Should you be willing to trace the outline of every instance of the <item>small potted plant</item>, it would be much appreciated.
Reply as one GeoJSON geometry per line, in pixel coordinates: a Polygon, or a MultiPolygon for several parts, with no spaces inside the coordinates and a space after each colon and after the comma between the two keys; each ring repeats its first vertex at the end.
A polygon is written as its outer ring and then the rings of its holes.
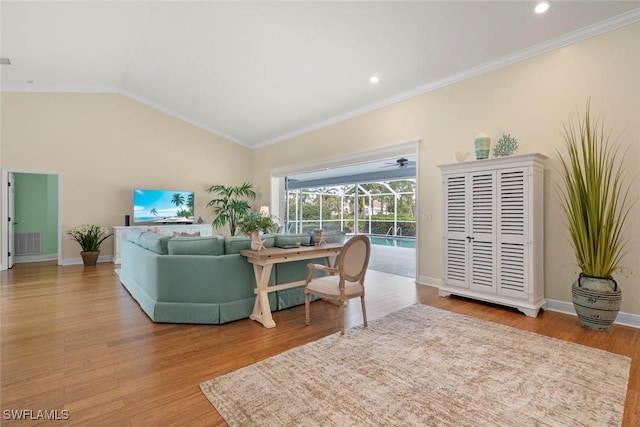
{"type": "Polygon", "coordinates": [[[80,254],[83,260],[84,266],[96,265],[97,260],[100,252],[99,247],[106,239],[112,235],[106,227],[99,226],[92,224],[85,224],[79,227],[74,227],[67,231],[67,234],[80,244],[82,250],[80,254]]]}
{"type": "Polygon", "coordinates": [[[248,213],[240,218],[237,224],[237,228],[244,234],[251,237],[252,241],[251,246],[251,250],[260,250],[264,248],[264,241],[260,237],[260,233],[267,233],[275,231],[278,226],[278,224],[271,215],[262,215],[258,212],[253,211],[248,213]]]}

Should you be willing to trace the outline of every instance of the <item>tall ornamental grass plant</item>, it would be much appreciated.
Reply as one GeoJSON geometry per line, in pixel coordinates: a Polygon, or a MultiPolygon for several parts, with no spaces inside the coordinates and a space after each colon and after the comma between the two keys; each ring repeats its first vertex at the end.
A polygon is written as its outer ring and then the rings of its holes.
{"type": "Polygon", "coordinates": [[[572,246],[575,252],[577,263],[584,275],[608,279],[618,268],[621,260],[627,251],[628,239],[624,232],[624,226],[633,204],[629,199],[630,184],[626,183],[626,171],[624,167],[624,153],[620,153],[618,145],[610,141],[610,132],[604,128],[604,120],[600,117],[592,119],[590,109],[590,104],[588,100],[584,118],[570,119],[563,127],[562,135],[565,144],[566,154],[556,152],[561,164],[562,186],[558,186],[562,206],[566,215],[572,246]]]}

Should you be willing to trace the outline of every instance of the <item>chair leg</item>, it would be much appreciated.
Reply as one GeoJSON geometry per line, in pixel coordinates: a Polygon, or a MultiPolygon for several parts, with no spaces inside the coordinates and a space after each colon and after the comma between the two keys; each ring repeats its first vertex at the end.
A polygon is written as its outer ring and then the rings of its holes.
{"type": "Polygon", "coordinates": [[[364,327],[367,327],[368,325],[367,321],[366,308],[364,295],[362,295],[361,298],[361,304],[362,308],[363,320],[364,327]]]}
{"type": "Polygon", "coordinates": [[[307,326],[309,325],[310,321],[310,295],[306,293],[305,294],[305,322],[307,326]]]}
{"type": "Polygon", "coordinates": [[[342,303],[339,304],[340,310],[340,329],[341,335],[344,335],[344,314],[345,316],[344,310],[345,312],[344,307],[345,305],[342,303]]]}

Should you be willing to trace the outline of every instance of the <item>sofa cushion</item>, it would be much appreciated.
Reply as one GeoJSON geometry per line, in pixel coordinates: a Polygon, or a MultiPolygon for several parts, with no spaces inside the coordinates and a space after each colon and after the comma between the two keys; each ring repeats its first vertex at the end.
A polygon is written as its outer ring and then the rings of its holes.
{"type": "Polygon", "coordinates": [[[168,253],[171,255],[224,255],[224,246],[223,239],[216,236],[207,236],[185,237],[176,236],[171,238],[168,242],[168,253]]]}
{"type": "Polygon", "coordinates": [[[146,232],[144,229],[136,227],[132,227],[126,230],[126,240],[136,244],[139,244],[139,239],[141,235],[142,234],[146,232]]]}
{"type": "Polygon", "coordinates": [[[309,245],[311,241],[311,235],[304,233],[297,234],[275,234],[275,246],[279,246],[294,245],[298,243],[302,245],[309,245]]]}
{"type": "Polygon", "coordinates": [[[263,240],[265,248],[272,247],[275,245],[275,236],[270,234],[264,234],[259,237],[263,240]]]}
{"type": "Polygon", "coordinates": [[[175,237],[179,236],[180,237],[197,237],[201,236],[200,230],[193,233],[183,232],[177,232],[175,231],[171,234],[175,237]]]}
{"type": "Polygon", "coordinates": [[[141,233],[139,239],[139,245],[149,250],[159,254],[168,254],[168,246],[167,242],[173,237],[171,236],[164,235],[148,231],[147,232],[141,233]]]}
{"type": "Polygon", "coordinates": [[[241,250],[250,249],[251,243],[250,237],[244,236],[226,236],[224,239],[224,251],[226,255],[233,254],[238,254],[241,250]]]}
{"type": "MultiPolygon", "coordinates": [[[[247,236],[226,236],[224,239],[224,246],[225,254],[238,254],[242,250],[251,249],[251,238],[247,236]]],[[[275,243],[274,236],[267,234],[265,234],[260,236],[264,243],[264,247],[273,247],[275,243]]]]}
{"type": "Polygon", "coordinates": [[[324,236],[327,243],[345,243],[347,237],[345,232],[343,231],[337,230],[339,231],[329,231],[325,232],[324,236]]]}
{"type": "MultiPolygon", "coordinates": [[[[346,232],[338,230],[333,231],[324,231],[324,238],[326,243],[344,243],[346,239],[346,232]]],[[[312,244],[316,243],[313,233],[310,234],[312,244]]]]}

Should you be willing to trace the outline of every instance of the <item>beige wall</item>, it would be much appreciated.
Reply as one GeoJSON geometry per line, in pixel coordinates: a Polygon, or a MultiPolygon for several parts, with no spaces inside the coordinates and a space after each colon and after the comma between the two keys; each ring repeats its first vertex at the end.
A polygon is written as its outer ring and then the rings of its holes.
{"type": "MultiPolygon", "coordinates": [[[[519,140],[519,153],[539,152],[551,157],[547,163],[545,192],[545,292],[547,298],[571,302],[570,286],[578,271],[568,242],[557,197],[550,183],[558,178],[553,169],[558,166],[553,153],[562,146],[560,132],[563,124],[571,114],[583,111],[587,98],[591,96],[593,113],[605,113],[605,121],[619,137],[619,142],[628,148],[627,165],[634,176],[640,172],[640,24],[634,24],[435,91],[429,92],[367,114],[332,125],[255,151],[253,180],[263,192],[268,193],[270,170],[279,167],[368,150],[414,140],[422,140],[420,148],[420,212],[433,214],[433,221],[421,221],[419,235],[419,277],[438,279],[442,277],[441,224],[441,175],[436,165],[455,162],[455,150],[473,151],[473,137],[482,131],[491,135],[494,142],[504,133],[509,133],[519,140]]],[[[636,206],[627,228],[633,248],[624,261],[627,272],[615,275],[623,290],[622,312],[640,314],[640,205],[636,206]]],[[[633,188],[633,197],[640,197],[640,177],[633,188]]]]}
{"type": "MultiPolygon", "coordinates": [[[[160,188],[180,190],[191,190],[195,192],[195,214],[209,223],[213,220],[211,209],[205,206],[213,197],[204,190],[212,184],[234,185],[251,180],[251,150],[128,98],[118,94],[86,94],[2,93],[2,137],[1,168],[13,170],[62,173],[62,217],[63,231],[86,222],[110,226],[124,224],[124,214],[132,214],[132,188],[160,188]]],[[[79,258],[79,245],[63,235],[63,259],[79,258]]],[[[102,247],[102,254],[111,254],[113,242],[110,238],[102,247]]]]}

